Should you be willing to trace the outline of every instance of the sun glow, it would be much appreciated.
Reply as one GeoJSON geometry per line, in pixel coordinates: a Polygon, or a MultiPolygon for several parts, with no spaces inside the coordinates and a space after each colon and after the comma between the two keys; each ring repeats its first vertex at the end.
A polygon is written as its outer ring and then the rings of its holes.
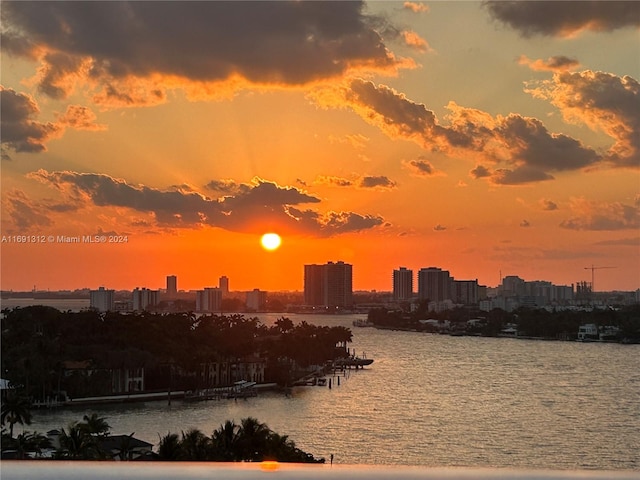
{"type": "Polygon", "coordinates": [[[265,233],[261,238],[261,244],[263,248],[269,251],[277,250],[281,244],[281,238],[278,234],[274,233],[265,233]]]}

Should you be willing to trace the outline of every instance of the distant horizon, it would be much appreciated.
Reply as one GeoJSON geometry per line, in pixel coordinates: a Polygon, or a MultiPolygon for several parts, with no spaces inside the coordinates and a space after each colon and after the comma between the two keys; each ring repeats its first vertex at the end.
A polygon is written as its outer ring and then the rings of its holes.
{"type": "MultiPolygon", "coordinates": [[[[102,287],[109,290],[122,291],[132,291],[136,288],[144,288],[166,292],[166,285],[159,287],[150,286],[147,284],[137,284],[133,287],[113,287],[107,284],[99,284],[95,286],[87,286],[58,288],[52,287],[42,288],[37,286],[25,289],[0,287],[0,291],[4,292],[21,293],[71,292],[81,290],[96,290],[102,287]]],[[[249,288],[230,288],[229,292],[247,292],[255,289],[275,293],[304,293],[304,284],[298,289],[268,289],[257,286],[249,288]]],[[[556,283],[551,280],[542,278],[530,279],[524,278],[516,274],[504,275],[503,278],[510,276],[515,276],[520,278],[526,282],[535,282],[537,281],[548,282],[556,286],[570,286],[575,287],[578,283],[585,282],[590,284],[590,280],[582,280],[565,284],[556,283]]],[[[177,292],[187,293],[192,292],[206,288],[219,288],[218,285],[210,284],[186,288],[180,288],[180,277],[177,276],[178,284],[178,288],[177,292]]],[[[353,292],[362,292],[393,293],[393,284],[386,288],[353,288],[353,292]]],[[[620,288],[607,289],[603,290],[597,289],[593,293],[620,292],[633,292],[640,290],[640,286],[628,289],[620,288]]],[[[494,289],[499,288],[501,283],[494,285],[485,285],[478,281],[478,286],[494,289]]],[[[453,275],[451,276],[456,280],[476,280],[468,278],[457,278],[453,275]]],[[[229,280],[231,285],[233,285],[233,278],[226,275],[229,280]]],[[[420,269],[407,268],[415,273],[420,269]]],[[[445,270],[447,268],[437,267],[445,270]]]]}

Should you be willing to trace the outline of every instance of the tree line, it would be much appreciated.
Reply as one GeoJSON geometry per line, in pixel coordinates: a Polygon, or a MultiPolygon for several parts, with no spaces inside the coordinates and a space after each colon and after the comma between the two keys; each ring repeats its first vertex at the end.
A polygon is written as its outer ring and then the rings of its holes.
{"type": "Polygon", "coordinates": [[[145,367],[146,391],[161,391],[167,388],[189,390],[209,387],[202,375],[202,365],[211,362],[235,362],[245,357],[258,357],[266,363],[264,382],[274,382],[285,385],[295,380],[295,372],[308,366],[347,356],[346,344],[352,341],[352,331],[344,327],[323,327],[302,322],[295,325],[290,319],[282,317],[271,326],[264,325],[256,318],[247,318],[239,314],[197,316],[191,312],[161,314],[147,312],[131,314],[91,311],[63,312],[51,307],[34,306],[2,311],[2,378],[6,379],[25,396],[34,399],[44,399],[64,390],[72,397],[111,394],[109,369],[145,367]],[[90,378],[78,371],[65,369],[69,362],[84,362],[93,373],[90,378]]]}
{"type": "Polygon", "coordinates": [[[640,304],[627,306],[617,309],[608,308],[589,311],[555,310],[550,311],[546,309],[521,307],[511,313],[498,308],[486,312],[472,307],[456,308],[437,313],[427,311],[428,300],[420,303],[419,308],[412,312],[408,312],[383,308],[371,309],[367,320],[378,327],[418,330],[428,330],[434,327],[420,323],[420,320],[432,319],[450,323],[456,331],[487,336],[497,336],[509,324],[516,325],[519,335],[543,338],[576,339],[580,325],[591,323],[600,326],[614,326],[619,328],[618,341],[640,342],[640,304]],[[482,320],[473,324],[466,323],[472,319],[482,320]]]}
{"type": "MultiPolygon", "coordinates": [[[[273,431],[265,424],[252,417],[246,417],[239,424],[229,419],[208,436],[198,429],[190,429],[179,434],[169,433],[160,437],[156,452],[151,452],[140,459],[155,461],[166,461],[259,462],[267,460],[301,463],[324,463],[324,458],[318,458],[298,448],[292,440],[273,431]]],[[[35,432],[24,431],[14,437],[13,432],[15,423],[30,425],[31,417],[28,402],[14,394],[2,407],[2,458],[21,459],[44,458],[45,452],[50,452],[47,458],[63,460],[131,460],[139,458],[140,452],[135,450],[134,434],[118,436],[118,443],[107,443],[111,428],[106,419],[94,413],[84,416],[82,422],[73,422],[65,428],[59,428],[55,447],[51,437],[35,432]],[[10,428],[9,433],[4,426],[8,423],[10,428]]]]}

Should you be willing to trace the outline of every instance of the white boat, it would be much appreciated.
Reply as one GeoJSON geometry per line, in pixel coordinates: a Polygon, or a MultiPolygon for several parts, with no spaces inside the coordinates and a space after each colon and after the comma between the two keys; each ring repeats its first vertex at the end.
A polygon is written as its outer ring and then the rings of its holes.
{"type": "Polygon", "coordinates": [[[369,320],[361,319],[357,319],[352,321],[354,327],[374,327],[374,325],[373,323],[368,321],[369,320]]]}

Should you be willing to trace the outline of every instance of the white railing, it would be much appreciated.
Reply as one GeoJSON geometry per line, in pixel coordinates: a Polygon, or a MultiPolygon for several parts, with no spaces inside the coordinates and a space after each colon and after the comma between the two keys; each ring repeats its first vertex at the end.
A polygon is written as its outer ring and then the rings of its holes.
{"type": "Polygon", "coordinates": [[[282,464],[274,462],[229,464],[223,463],[141,462],[83,462],[26,460],[28,461],[4,461],[0,463],[0,479],[5,480],[138,480],[146,479],[161,480],[231,479],[236,480],[271,479],[320,480],[325,479],[374,480],[441,480],[579,480],[640,480],[640,471],[535,470],[474,468],[440,468],[373,466],[316,465],[282,464]]]}

